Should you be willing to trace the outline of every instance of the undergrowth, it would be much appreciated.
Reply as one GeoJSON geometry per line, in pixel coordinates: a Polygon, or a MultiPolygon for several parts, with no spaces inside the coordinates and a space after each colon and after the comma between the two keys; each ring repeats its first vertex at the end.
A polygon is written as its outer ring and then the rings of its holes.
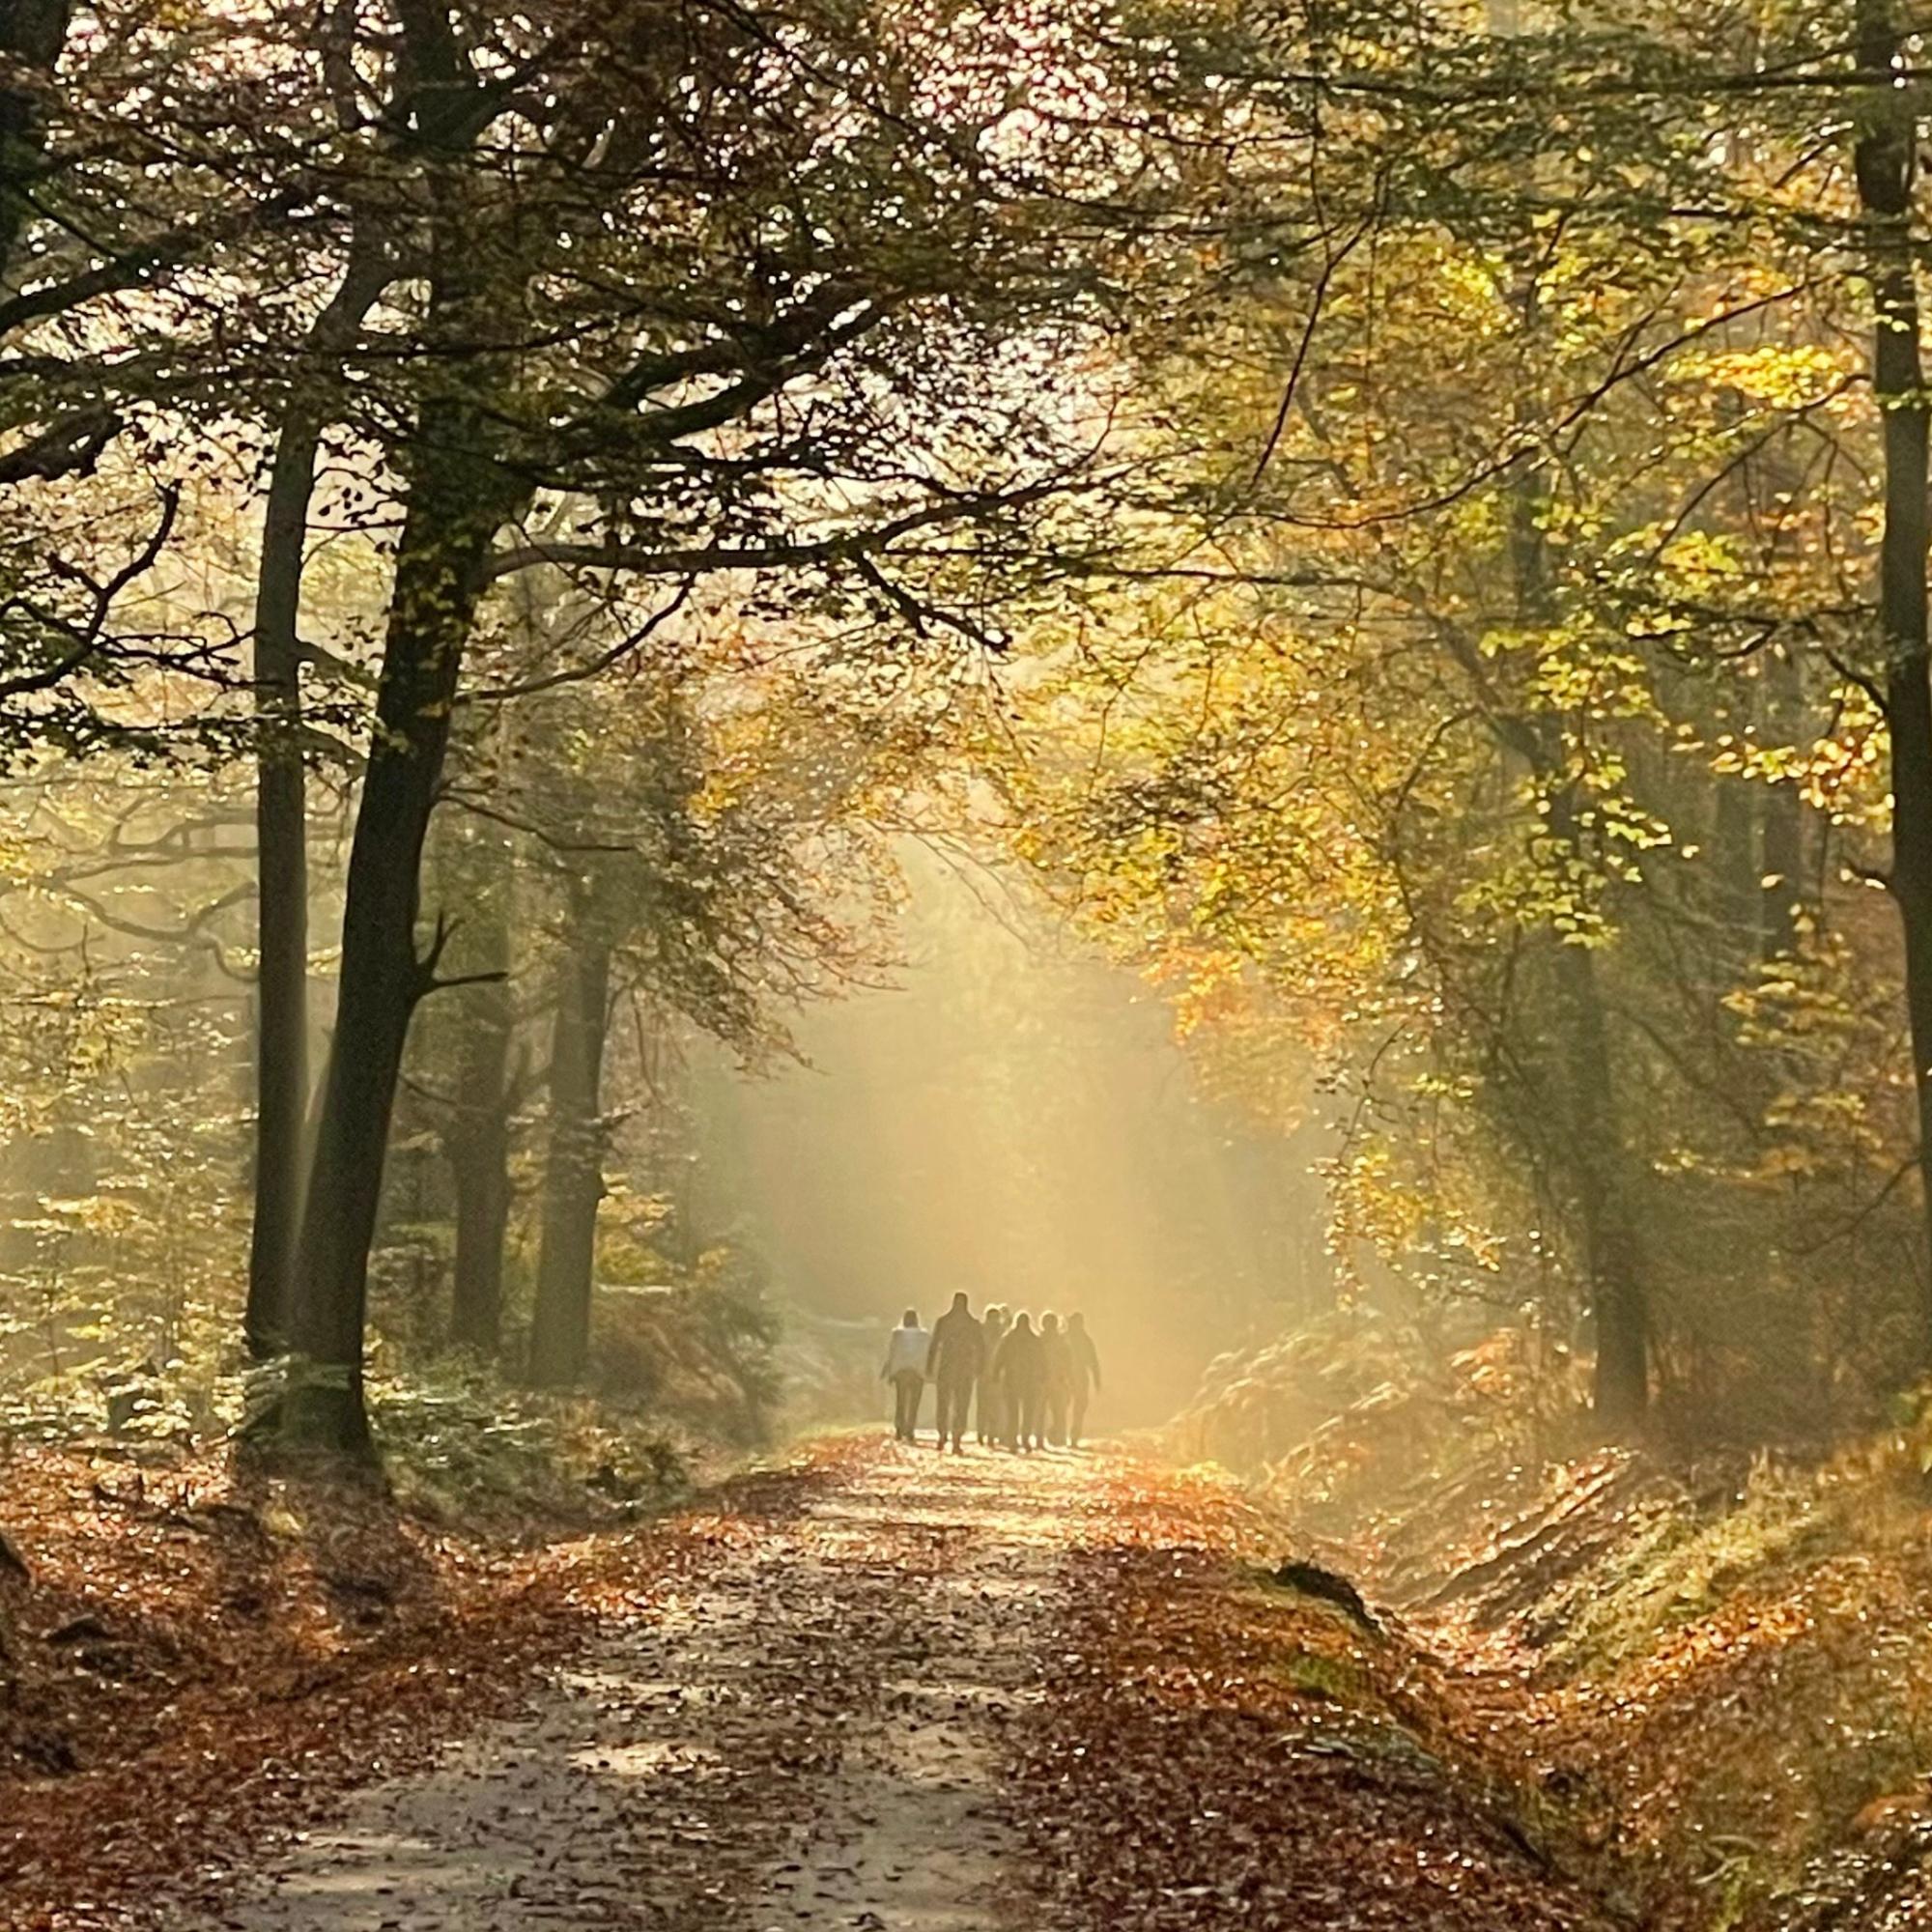
{"type": "Polygon", "coordinates": [[[492,1371],[455,1367],[435,1378],[390,1379],[372,1386],[372,1421],[390,1488],[399,1505],[435,1519],[473,1522],[489,1516],[524,1516],[568,1521],[657,1506],[687,1490],[695,1444],[669,1432],[647,1408],[534,1393],[508,1385],[492,1371]]]}

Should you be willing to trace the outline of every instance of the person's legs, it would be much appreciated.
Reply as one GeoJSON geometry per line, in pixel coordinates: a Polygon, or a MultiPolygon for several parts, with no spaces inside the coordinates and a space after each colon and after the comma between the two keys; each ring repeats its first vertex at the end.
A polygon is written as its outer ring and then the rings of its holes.
{"type": "Polygon", "coordinates": [[[1037,1390],[1026,1390],[1021,1395],[1019,1405],[1019,1429],[1020,1446],[1027,1450],[1036,1450],[1041,1447],[1042,1393],[1037,1390]]]}
{"type": "Polygon", "coordinates": [[[1069,1445],[1078,1448],[1084,1434],[1086,1417],[1090,1400],[1090,1392],[1083,1387],[1075,1391],[1071,1404],[1069,1422],[1069,1445]]]}
{"type": "Polygon", "coordinates": [[[919,1410],[924,1379],[916,1372],[904,1371],[895,1378],[896,1396],[896,1427],[899,1438],[910,1442],[916,1439],[919,1410]]]}
{"type": "Polygon", "coordinates": [[[972,1384],[959,1378],[946,1378],[939,1382],[937,1388],[937,1425],[942,1447],[950,1443],[956,1450],[960,1448],[971,1398],[972,1384]]]}

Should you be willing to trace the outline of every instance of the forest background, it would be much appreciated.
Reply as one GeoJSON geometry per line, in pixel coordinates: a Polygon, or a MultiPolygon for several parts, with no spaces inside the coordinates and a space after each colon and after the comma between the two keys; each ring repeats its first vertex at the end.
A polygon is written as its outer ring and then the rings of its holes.
{"type": "Polygon", "coordinates": [[[1815,1444],[1914,1413],[1932,1345],[1924,1176],[1932,1113],[1932,689],[1927,680],[1916,23],[1895,8],[1506,9],[788,10],[140,9],[102,14],[44,0],[8,14],[4,99],[5,409],[7,1373],[14,1428],[233,1426],[294,1450],[367,1454],[369,1378],[609,1391],[754,1435],[770,1399],[771,1279],[851,1319],[965,1286],[992,1298],[1122,1300],[1125,1361],[1163,1359],[1143,1409],[1179,1398],[1173,1329],[1252,1351],[1217,1371],[1219,1446],[1272,1454],[1320,1421],[1320,1389],[1480,1376],[1520,1427],[1815,1444]],[[725,1066],[772,1069],[908,955],[988,1037],[952,1042],[988,1092],[971,1131],[932,1096],[890,1150],[814,1168],[844,1130],[805,1110],[761,1208],[725,1066]],[[827,1250],[905,1215],[904,1190],[931,1207],[928,1251],[827,1250]],[[990,934],[1047,932],[1077,963],[1036,972],[990,934]],[[784,1195],[842,1196],[840,1232],[804,1230],[784,1195]],[[1113,1040],[1071,1046],[1084,1000],[1113,1040]]]}

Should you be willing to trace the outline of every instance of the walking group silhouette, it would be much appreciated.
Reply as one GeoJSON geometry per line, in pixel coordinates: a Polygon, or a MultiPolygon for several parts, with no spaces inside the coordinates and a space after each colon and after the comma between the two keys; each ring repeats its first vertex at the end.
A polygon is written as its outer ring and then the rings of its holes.
{"type": "Polygon", "coordinates": [[[1092,1396],[1101,1387],[1097,1354],[1081,1314],[1072,1314],[1063,1325],[1056,1313],[1042,1313],[1037,1328],[1027,1311],[1010,1315],[1003,1305],[988,1306],[983,1319],[973,1316],[967,1294],[961,1292],[928,1331],[911,1307],[891,1334],[881,1378],[895,1387],[896,1431],[899,1440],[916,1441],[924,1388],[929,1380],[936,1389],[938,1446],[960,1453],[970,1423],[980,1443],[1030,1454],[1049,1445],[1079,1447],[1092,1396]]]}

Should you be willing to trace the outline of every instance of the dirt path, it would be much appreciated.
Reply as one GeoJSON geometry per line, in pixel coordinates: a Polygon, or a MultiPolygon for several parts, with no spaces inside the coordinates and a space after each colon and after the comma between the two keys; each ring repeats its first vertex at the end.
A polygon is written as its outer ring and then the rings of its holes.
{"type": "Polygon", "coordinates": [[[1080,1476],[1071,1462],[975,1456],[943,1467],[933,1453],[885,1450],[861,1486],[840,1490],[796,1518],[718,1522],[712,1560],[550,1680],[522,1716],[485,1726],[426,1773],[360,1792],[338,1826],[308,1837],[206,1923],[251,1932],[489,1932],[507,1924],[670,1928],[884,1926],[938,1932],[999,1926],[1014,1838],[999,1786],[1003,1727],[1037,1676],[1037,1634],[1064,1517],[1080,1476]]]}
{"type": "Polygon", "coordinates": [[[1102,1928],[1341,1927],[1593,1927],[1596,1916],[1381,1703],[1366,1639],[1305,1603],[1267,1601],[1231,1559],[1253,1525],[1214,1492],[1098,1458],[941,1457],[884,1443],[803,1508],[698,1520],[680,1533],[692,1556],[536,1692],[519,1716],[487,1723],[423,1772],[354,1795],[334,1826],[292,1844],[264,1871],[230,1888],[194,1932],[491,1932],[513,1925],[736,1932],[841,1927],[915,1932],[1097,1932],[1102,1928]],[[1350,1658],[1363,1673],[1360,1698],[1345,1695],[1350,1658]]]}

